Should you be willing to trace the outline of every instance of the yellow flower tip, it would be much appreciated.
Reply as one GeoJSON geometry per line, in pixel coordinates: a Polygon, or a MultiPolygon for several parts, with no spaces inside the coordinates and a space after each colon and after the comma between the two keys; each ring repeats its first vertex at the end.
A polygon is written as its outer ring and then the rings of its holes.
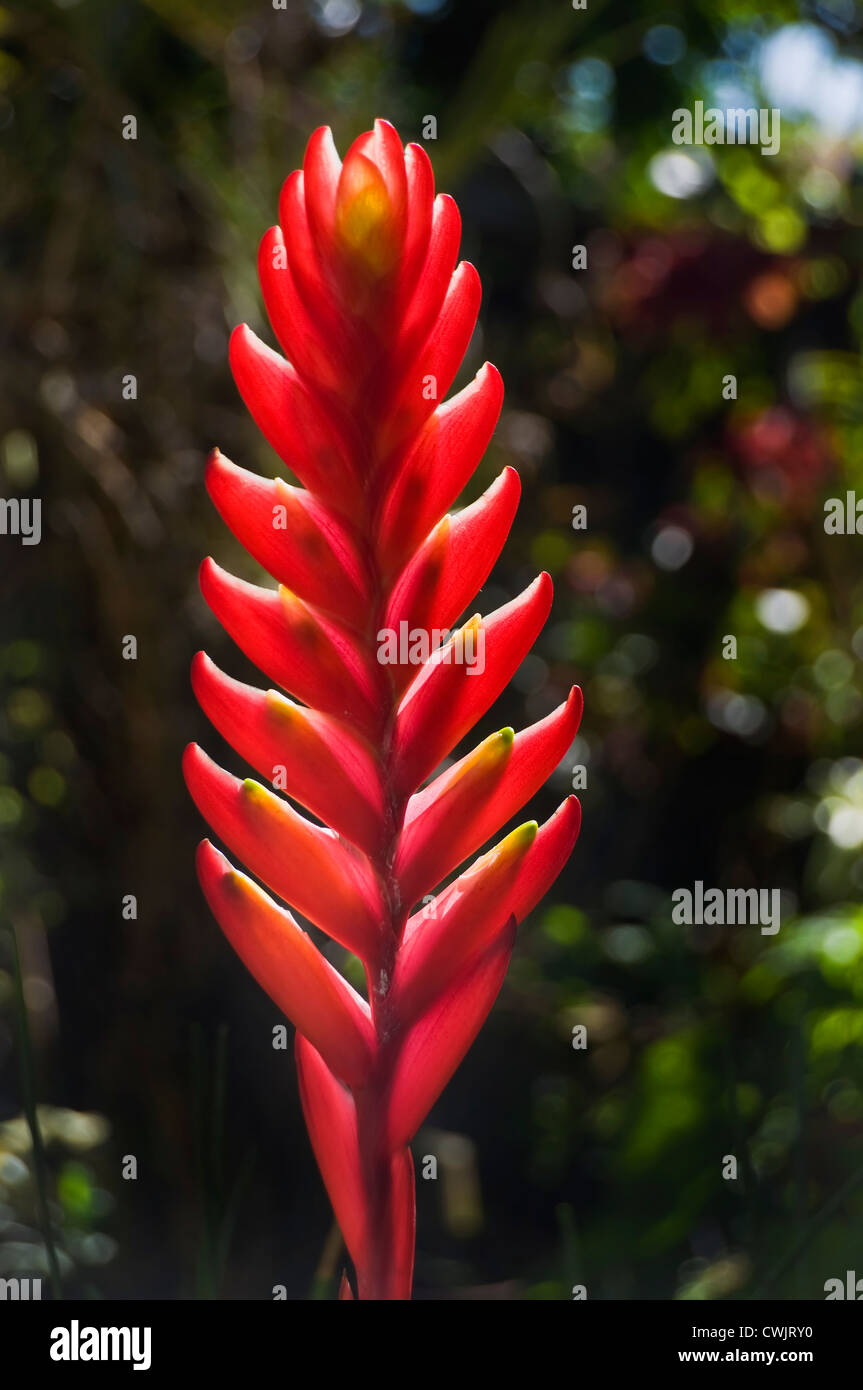
{"type": "Polygon", "coordinates": [[[296,708],[292,702],[288,700],[277,691],[270,689],[265,692],[265,701],[268,715],[281,723],[292,723],[296,708]]]}
{"type": "Polygon", "coordinates": [[[309,644],[314,643],[320,645],[322,640],[322,633],[314,616],[308,605],[293,591],[280,583],[277,591],[282,608],[297,637],[309,644]]]}
{"type": "Polygon", "coordinates": [[[492,773],[499,769],[499,766],[508,755],[512,746],[513,732],[510,728],[486,737],[464,760],[459,770],[453,775],[448,788],[450,793],[469,780],[482,782],[492,773]]]}
{"type": "Polygon", "coordinates": [[[386,185],[377,167],[366,157],[358,154],[344,165],[337,196],[335,228],[337,238],[353,259],[378,278],[390,272],[398,259],[398,248],[394,212],[386,185]]]}
{"type": "Polygon", "coordinates": [[[242,785],[242,790],[245,796],[253,802],[259,805],[265,805],[270,798],[270,795],[262,785],[253,779],[248,778],[243,780],[242,785]]]}
{"type": "Polygon", "coordinates": [[[476,862],[471,871],[481,865],[495,863],[497,872],[518,862],[531,846],[538,831],[538,822],[532,821],[518,826],[476,862]]]}
{"type": "Polygon", "coordinates": [[[538,832],[538,822],[534,820],[525,823],[518,827],[504,840],[504,844],[511,843],[513,849],[524,851],[532,844],[538,832]]]}
{"type": "Polygon", "coordinates": [[[499,763],[509,758],[515,736],[513,728],[507,727],[490,736],[477,748],[478,761],[486,765],[499,763]]]}
{"type": "Polygon", "coordinates": [[[244,897],[248,896],[248,889],[252,886],[247,877],[236,870],[232,868],[225,871],[222,882],[224,890],[244,897]]]}
{"type": "Polygon", "coordinates": [[[500,874],[504,874],[517,868],[521,860],[533,843],[538,831],[538,822],[532,821],[523,824],[512,831],[497,844],[478,859],[466,872],[466,876],[475,877],[490,871],[495,878],[500,874]]]}

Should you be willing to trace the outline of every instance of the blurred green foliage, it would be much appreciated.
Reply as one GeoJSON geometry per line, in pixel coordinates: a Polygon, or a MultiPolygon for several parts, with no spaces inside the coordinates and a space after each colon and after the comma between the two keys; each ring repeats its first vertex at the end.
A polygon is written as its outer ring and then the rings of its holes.
{"type": "MultiPolygon", "coordinates": [[[[255,278],[255,249],[312,127],[332,123],[340,149],[381,114],[412,140],[434,113],[437,183],[460,200],[466,254],[483,275],[484,309],[464,373],[490,356],[507,382],[506,409],[471,496],[508,462],[522,473],[525,500],[482,606],[510,597],[542,565],[556,580],[553,620],[486,724],[524,726],[582,683],[586,717],[576,748],[530,813],[547,815],[585,765],[584,832],[567,872],[524,929],[498,1008],[414,1148],[441,1154],[442,1179],[419,1185],[418,1297],[568,1298],[578,1282],[595,1298],[822,1298],[824,1281],[859,1266],[863,1187],[863,539],[824,532],[824,501],[863,489],[861,224],[863,220],[863,42],[859,7],[842,0],[687,0],[686,5],[471,1],[288,0],[286,9],[236,0],[35,0],[0,9],[0,127],[4,148],[2,492],[43,498],[43,542],[30,548],[3,536],[0,722],[0,907],[18,930],[66,1289],[95,1296],[268,1298],[275,1283],[302,1298],[337,1274],[326,1201],[303,1132],[290,1054],[272,1050],[273,1007],[222,942],[193,881],[192,849],[201,827],[178,778],[180,748],[205,730],[188,688],[188,659],[203,644],[235,675],[245,671],[197,597],[196,566],[205,552],[254,574],[211,511],[200,478],[213,444],[247,467],[275,468],[229,382],[226,337],[241,319],[266,335],[255,278]],[[783,890],[782,932],[674,926],[670,893],[693,882],[783,890]],[[781,107],[781,149],[674,146],[671,113],[694,105],[781,107]],[[218,1134],[201,1169],[203,1038],[220,1051],[218,1134]],[[58,1115],[88,1121],[89,1144],[71,1144],[58,1115]],[[121,659],[123,635],[137,636],[138,661],[121,659]],[[120,1177],[126,1154],[140,1160],[135,1182],[120,1177]],[[254,1147],[255,1184],[237,1184],[254,1147]],[[575,245],[587,247],[587,270],[571,269],[575,245]],[[577,1025],[587,1024],[588,1050],[571,1047],[577,1025]],[[572,529],[574,506],[587,507],[587,529],[572,529]],[[137,400],[123,398],[125,374],[137,376],[137,400]],[[126,115],[137,118],[137,140],[121,138],[126,115]]],[[[0,1272],[38,1265],[39,1235],[13,1039],[11,960],[0,936],[0,1272]]]]}

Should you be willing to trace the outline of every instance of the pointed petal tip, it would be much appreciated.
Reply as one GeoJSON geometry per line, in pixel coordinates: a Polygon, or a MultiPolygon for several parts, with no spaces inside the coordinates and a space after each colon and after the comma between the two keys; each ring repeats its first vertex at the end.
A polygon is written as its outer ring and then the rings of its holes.
{"type": "Polygon", "coordinates": [[[374,121],[374,127],[375,131],[385,131],[390,132],[398,137],[398,131],[392,122],[385,118],[377,117],[374,121]]]}
{"type": "Polygon", "coordinates": [[[264,233],[259,244],[259,253],[262,252],[274,242],[278,244],[284,244],[284,238],[281,226],[278,224],[273,224],[264,233]]]}
{"type": "Polygon", "coordinates": [[[197,742],[191,741],[186,746],[183,753],[182,762],[184,774],[194,775],[201,771],[207,772],[213,770],[221,776],[225,777],[229,776],[197,742]]]}
{"type": "Polygon", "coordinates": [[[542,571],[533,582],[528,592],[541,601],[549,612],[553,599],[554,585],[551,576],[548,572],[542,571]]]}
{"type": "Polygon", "coordinates": [[[536,577],[525,589],[512,600],[510,604],[517,604],[528,607],[534,604],[538,607],[546,609],[546,617],[550,610],[553,596],[553,582],[548,572],[542,571],[536,577]]]}
{"type": "Polygon", "coordinates": [[[181,760],[181,769],[187,789],[193,800],[198,805],[195,789],[199,782],[202,770],[206,769],[207,763],[211,761],[201,747],[196,742],[192,741],[185,746],[181,760]]]}
{"type": "Polygon", "coordinates": [[[268,804],[271,794],[260,782],[252,778],[243,778],[240,787],[241,792],[250,800],[259,804],[268,804]]]}
{"type": "Polygon", "coordinates": [[[206,598],[207,587],[223,573],[218,565],[212,558],[208,556],[203,559],[199,567],[198,573],[199,587],[206,598]]]}
{"type": "Polygon", "coordinates": [[[225,877],[235,872],[226,857],[209,839],[205,837],[198,845],[195,856],[196,866],[199,878],[210,877],[225,877]]]}
{"type": "Polygon", "coordinates": [[[217,474],[229,477],[232,473],[242,475],[243,471],[229,458],[224,454],[218,446],[214,446],[208,454],[205,465],[205,483],[209,486],[208,479],[217,474]]]}
{"type": "Polygon", "coordinates": [[[216,669],[215,664],[202,648],[195,653],[190,664],[191,679],[194,690],[196,680],[202,675],[208,673],[212,670],[216,669]]]}
{"type": "Polygon", "coordinates": [[[217,449],[213,449],[208,456],[204,468],[203,481],[209,497],[219,511],[219,505],[218,495],[233,472],[240,471],[217,449]]]}
{"type": "MultiPolygon", "coordinates": [[[[483,382],[487,380],[493,383],[498,389],[502,398],[504,387],[503,379],[499,370],[494,364],[489,361],[485,361],[475,375],[475,380],[482,378],[483,382]]],[[[462,262],[463,265],[478,278],[478,274],[473,266],[468,262],[462,262]]]]}
{"type": "Polygon", "coordinates": [[[199,756],[203,753],[196,741],[191,741],[186,744],[183,752],[182,759],[184,773],[188,765],[199,762],[199,756]]]}
{"type": "Polygon", "coordinates": [[[305,154],[307,158],[308,156],[323,143],[330,142],[335,149],[335,144],[332,129],[328,124],[322,124],[314,129],[307,142],[305,154]]]}

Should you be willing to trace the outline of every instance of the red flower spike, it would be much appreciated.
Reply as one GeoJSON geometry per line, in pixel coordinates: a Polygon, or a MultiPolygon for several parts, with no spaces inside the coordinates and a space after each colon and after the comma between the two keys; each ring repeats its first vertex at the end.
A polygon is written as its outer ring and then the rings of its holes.
{"type": "Polygon", "coordinates": [[[340,1282],[341,1300],[408,1299],[411,1291],[415,1222],[411,1139],[481,1028],[503,981],[518,924],[546,892],[575,844],[581,816],[572,797],[541,827],[532,821],[513,830],[408,920],[410,907],[499,832],[566,756],[581,719],[581,692],[530,729],[496,733],[420,787],[506,687],[549,615],[552,583],[545,574],[510,604],[448,632],[485,581],[505,541],[519,498],[518,477],[508,468],[474,504],[448,516],[489,442],[503,401],[500,376],[488,363],[457,396],[445,401],[473,333],[480,302],[479,277],[468,263],[457,264],[460,219],[453,199],[436,195],[426,153],[379,120],[340,161],[328,128],[311,135],[302,169],[285,180],[277,225],[262,237],[258,264],[270,321],[288,361],[242,326],[232,335],[230,357],[237,386],[255,421],[300,485],[251,475],[214,452],[205,475],[210,496],[235,536],[281,587],[249,585],[206,561],[200,583],[209,606],[248,657],[285,692],[256,690],[221,673],[202,653],[193,662],[193,689],[213,725],[272,788],[232,777],[192,745],[183,759],[189,791],[218,836],[269,890],[361,959],[366,972],[367,1003],[318,950],[293,916],[205,840],[197,859],[202,889],[227,938],[294,1026],[300,1094],[311,1143],[355,1271],[340,1282]],[[324,823],[308,820],[287,797],[324,823]]]}

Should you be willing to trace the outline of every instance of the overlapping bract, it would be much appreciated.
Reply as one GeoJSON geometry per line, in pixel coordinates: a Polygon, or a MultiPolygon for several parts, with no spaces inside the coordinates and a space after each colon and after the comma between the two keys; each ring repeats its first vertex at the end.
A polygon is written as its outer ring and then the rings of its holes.
{"type": "Polygon", "coordinates": [[[551,581],[543,574],[517,599],[467,625],[485,653],[482,667],[458,660],[458,632],[416,666],[404,652],[391,662],[380,661],[379,632],[445,633],[473,600],[501,550],[518,504],[519,477],[508,468],[472,506],[448,515],[490,441],[503,398],[499,374],[487,363],[461,392],[445,401],[474,329],[481,294],[476,271],[457,259],[461,223],[453,200],[434,193],[431,166],[420,146],[403,148],[393,127],[380,120],[339,160],[328,128],[311,136],[303,165],[283,186],[279,224],[263,237],[258,264],[266,308],[283,357],[242,326],[233,334],[230,356],[236,383],[254,419],[301,486],[254,476],[215,452],[207,467],[206,486],[225,523],[280,587],[249,585],[205,561],[200,584],[209,607],[245,653],[278,688],[263,692],[223,675],[202,652],[194,661],[193,686],[205,714],[264,781],[238,781],[192,745],[183,763],[191,795],[221,841],[279,899],[360,958],[367,974],[368,1003],[323,956],[291,913],[205,840],[198,853],[199,878],[211,910],[250,971],[294,1024],[301,1096],[312,1145],[355,1270],[358,1298],[409,1298],[414,1242],[414,1184],[409,1142],[469,1047],[492,1005],[506,970],[517,925],[545,893],[572,849],[579,827],[579,804],[571,796],[543,827],[530,822],[509,833],[428,903],[421,901],[494,836],[544,782],[569,749],[581,718],[581,692],[523,733],[504,728],[424,784],[505,688],[550,613],[551,581]]]}

